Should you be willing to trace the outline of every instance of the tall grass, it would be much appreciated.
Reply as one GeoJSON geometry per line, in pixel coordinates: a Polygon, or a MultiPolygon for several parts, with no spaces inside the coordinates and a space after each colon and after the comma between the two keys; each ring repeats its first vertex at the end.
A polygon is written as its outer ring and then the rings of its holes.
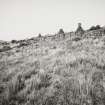
{"type": "Polygon", "coordinates": [[[46,44],[46,48],[45,47],[44,49],[39,47],[38,50],[34,49],[30,50],[32,53],[32,55],[28,54],[30,55],[25,56],[21,59],[19,59],[19,57],[18,53],[16,53],[17,61],[22,62],[17,64],[16,61],[12,55],[8,56],[6,56],[7,63],[6,64],[3,62],[3,58],[1,56],[0,63],[1,61],[0,68],[0,105],[105,105],[105,56],[104,49],[102,50],[101,46],[94,45],[93,40],[87,39],[81,39],[81,40],[68,42],[67,43],[62,41],[61,42],[57,42],[58,44],[59,45],[55,44],[53,49],[51,49],[51,46],[46,44]],[[45,49],[48,49],[47,50],[46,54],[44,54],[40,51],[45,51],[45,49]],[[60,46],[60,45],[60,44],[64,46],[60,46]]]}

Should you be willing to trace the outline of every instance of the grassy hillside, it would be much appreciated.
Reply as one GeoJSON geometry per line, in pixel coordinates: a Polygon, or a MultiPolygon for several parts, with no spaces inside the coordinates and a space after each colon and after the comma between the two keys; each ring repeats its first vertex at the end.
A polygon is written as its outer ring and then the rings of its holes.
{"type": "Polygon", "coordinates": [[[57,40],[53,38],[48,40],[38,40],[38,41],[34,38],[31,39],[18,42],[14,42],[12,43],[8,42],[6,46],[8,45],[8,49],[2,45],[0,55],[0,105],[105,105],[105,35],[98,37],[94,36],[94,37],[89,36],[88,38],[84,37],[85,38],[74,36],[70,37],[68,35],[65,35],[69,37],[65,38],[57,40]]]}

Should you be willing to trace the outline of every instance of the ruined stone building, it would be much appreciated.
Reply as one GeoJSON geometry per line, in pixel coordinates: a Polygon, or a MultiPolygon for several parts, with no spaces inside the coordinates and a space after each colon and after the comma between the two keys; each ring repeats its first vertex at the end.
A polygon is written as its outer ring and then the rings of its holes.
{"type": "Polygon", "coordinates": [[[84,29],[83,31],[82,24],[80,23],[78,23],[78,27],[75,33],[77,36],[81,36],[81,38],[84,33],[84,29]]]}
{"type": "Polygon", "coordinates": [[[63,30],[64,29],[59,29],[58,36],[58,38],[63,39],[65,38],[65,34],[63,30]]]}

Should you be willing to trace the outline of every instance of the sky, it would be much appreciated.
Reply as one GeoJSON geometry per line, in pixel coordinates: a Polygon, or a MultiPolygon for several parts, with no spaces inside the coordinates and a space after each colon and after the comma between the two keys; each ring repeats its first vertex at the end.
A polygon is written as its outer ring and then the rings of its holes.
{"type": "Polygon", "coordinates": [[[57,33],[60,28],[64,28],[62,29],[66,32],[75,31],[79,22],[81,22],[84,29],[87,29],[94,25],[100,24],[98,25],[104,26],[105,24],[105,0],[0,0],[0,40],[4,40],[9,41],[14,39],[17,40],[34,37],[36,36],[40,33],[43,35],[49,34],[53,34],[57,33]]]}

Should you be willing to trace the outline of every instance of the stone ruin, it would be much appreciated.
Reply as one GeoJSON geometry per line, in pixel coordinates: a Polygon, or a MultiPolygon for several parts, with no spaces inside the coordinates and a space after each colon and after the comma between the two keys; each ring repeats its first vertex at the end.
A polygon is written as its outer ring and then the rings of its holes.
{"type": "Polygon", "coordinates": [[[102,36],[105,36],[105,30],[103,29],[97,29],[99,30],[94,30],[85,32],[84,37],[87,38],[96,38],[97,37],[98,38],[102,36]]]}
{"type": "Polygon", "coordinates": [[[64,39],[65,38],[65,34],[63,30],[64,29],[59,29],[58,36],[59,38],[64,39]]]}
{"type": "Polygon", "coordinates": [[[78,27],[75,33],[76,35],[82,37],[82,35],[83,35],[85,31],[83,30],[82,25],[81,23],[78,23],[78,27]]]}

